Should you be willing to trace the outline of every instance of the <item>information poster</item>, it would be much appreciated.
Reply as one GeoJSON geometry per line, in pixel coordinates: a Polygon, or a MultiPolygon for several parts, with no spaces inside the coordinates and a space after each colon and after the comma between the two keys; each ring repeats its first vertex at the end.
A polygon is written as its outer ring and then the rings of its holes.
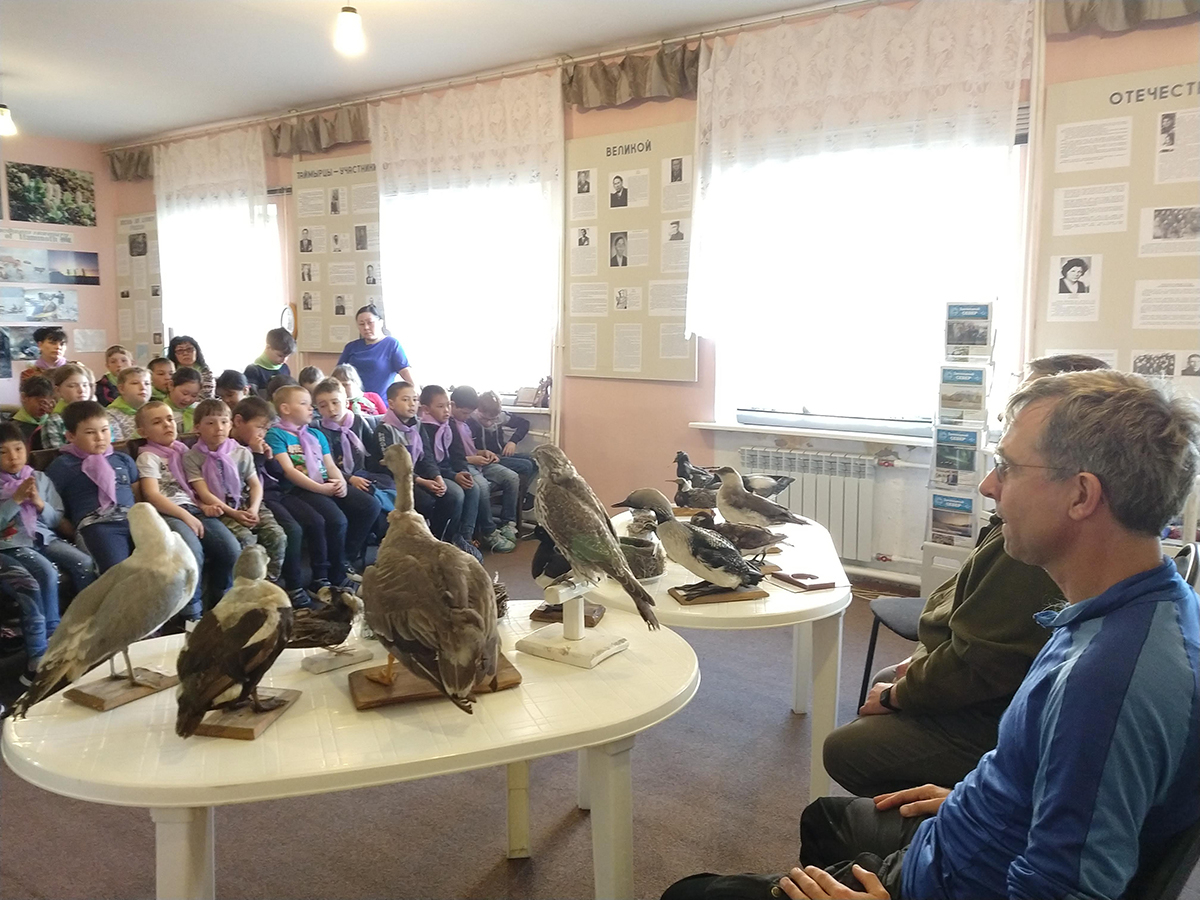
{"type": "Polygon", "coordinates": [[[356,310],[371,303],[382,309],[384,275],[379,252],[379,198],[375,165],[369,155],[294,163],[291,201],[293,205],[293,251],[290,255],[297,267],[294,277],[298,346],[301,351],[338,352],[357,334],[354,318],[356,310]]]}
{"type": "Polygon", "coordinates": [[[685,337],[687,278],[691,240],[694,126],[693,121],[567,141],[566,250],[564,316],[567,345],[564,363],[566,375],[694,382],[697,378],[695,339],[685,337]]]}
{"type": "Polygon", "coordinates": [[[129,349],[137,364],[144,365],[153,357],[161,355],[164,347],[164,330],[162,320],[162,296],[156,216],[153,212],[117,217],[116,253],[118,332],[109,343],[120,343],[129,349]]]}

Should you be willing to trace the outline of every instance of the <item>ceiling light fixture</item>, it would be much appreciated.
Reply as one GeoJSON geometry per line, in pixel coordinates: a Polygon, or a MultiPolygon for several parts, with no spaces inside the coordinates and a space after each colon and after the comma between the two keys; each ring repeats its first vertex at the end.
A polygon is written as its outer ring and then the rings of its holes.
{"type": "Polygon", "coordinates": [[[334,47],[340,53],[346,56],[359,56],[365,51],[365,40],[361,18],[354,6],[343,6],[337,17],[334,39],[334,47]]]}
{"type": "Polygon", "coordinates": [[[7,105],[0,103],[0,136],[7,137],[15,136],[18,132],[10,111],[7,105]]]}

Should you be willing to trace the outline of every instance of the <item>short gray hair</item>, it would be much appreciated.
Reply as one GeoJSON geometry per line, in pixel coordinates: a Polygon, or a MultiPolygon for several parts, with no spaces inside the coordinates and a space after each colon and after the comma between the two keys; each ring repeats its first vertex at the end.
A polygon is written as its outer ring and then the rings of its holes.
{"type": "Polygon", "coordinates": [[[1027,367],[1030,377],[1040,377],[1057,374],[1062,372],[1085,371],[1111,368],[1108,364],[1098,358],[1081,354],[1060,354],[1051,356],[1037,358],[1027,363],[1027,367]]]}
{"type": "Polygon", "coordinates": [[[1069,478],[1082,471],[1097,476],[1116,521],[1130,531],[1157,536],[1182,507],[1200,472],[1200,404],[1190,397],[1176,392],[1167,385],[1141,376],[1108,370],[1066,373],[1040,378],[1014,394],[1007,403],[1006,418],[1010,423],[1025,406],[1045,399],[1055,402],[1047,416],[1036,449],[1059,478],[1069,478]]]}

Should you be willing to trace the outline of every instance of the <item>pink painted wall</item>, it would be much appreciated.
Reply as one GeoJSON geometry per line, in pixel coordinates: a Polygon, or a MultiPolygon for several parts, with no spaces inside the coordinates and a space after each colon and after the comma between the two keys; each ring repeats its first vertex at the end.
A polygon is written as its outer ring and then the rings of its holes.
{"type": "MultiPolygon", "coordinates": [[[[69,245],[11,242],[14,246],[51,247],[98,253],[101,284],[71,286],[78,294],[80,320],[76,323],[63,323],[68,335],[68,358],[80,360],[98,374],[103,370],[103,352],[77,354],[73,347],[72,334],[75,328],[106,329],[109,343],[115,342],[117,331],[115,273],[115,189],[109,175],[107,160],[96,145],[20,134],[14,137],[0,139],[0,158],[5,162],[12,161],[86,170],[93,173],[96,193],[97,226],[93,227],[78,227],[4,221],[4,227],[25,228],[70,232],[74,237],[74,243],[69,245]]],[[[14,362],[12,379],[0,379],[0,403],[19,403],[18,380],[23,364],[14,362]]],[[[7,217],[7,188],[5,184],[4,213],[7,217]]]]}
{"type": "Polygon", "coordinates": [[[1117,35],[1089,32],[1076,36],[1051,39],[1047,42],[1045,64],[1046,83],[1053,84],[1187,64],[1200,60],[1200,22],[1193,21],[1185,24],[1153,27],[1117,35]]]}

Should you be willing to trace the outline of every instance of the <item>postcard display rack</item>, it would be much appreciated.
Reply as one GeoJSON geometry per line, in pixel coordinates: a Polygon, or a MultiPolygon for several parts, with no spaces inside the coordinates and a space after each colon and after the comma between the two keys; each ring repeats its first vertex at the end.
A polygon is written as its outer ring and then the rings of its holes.
{"type": "Polygon", "coordinates": [[[934,426],[934,446],[931,454],[925,556],[936,550],[961,561],[976,542],[982,508],[978,488],[985,475],[985,450],[987,439],[987,400],[994,343],[992,304],[952,304],[947,305],[945,359],[940,369],[938,408],[934,426]],[[946,553],[947,547],[960,551],[946,553]]]}

